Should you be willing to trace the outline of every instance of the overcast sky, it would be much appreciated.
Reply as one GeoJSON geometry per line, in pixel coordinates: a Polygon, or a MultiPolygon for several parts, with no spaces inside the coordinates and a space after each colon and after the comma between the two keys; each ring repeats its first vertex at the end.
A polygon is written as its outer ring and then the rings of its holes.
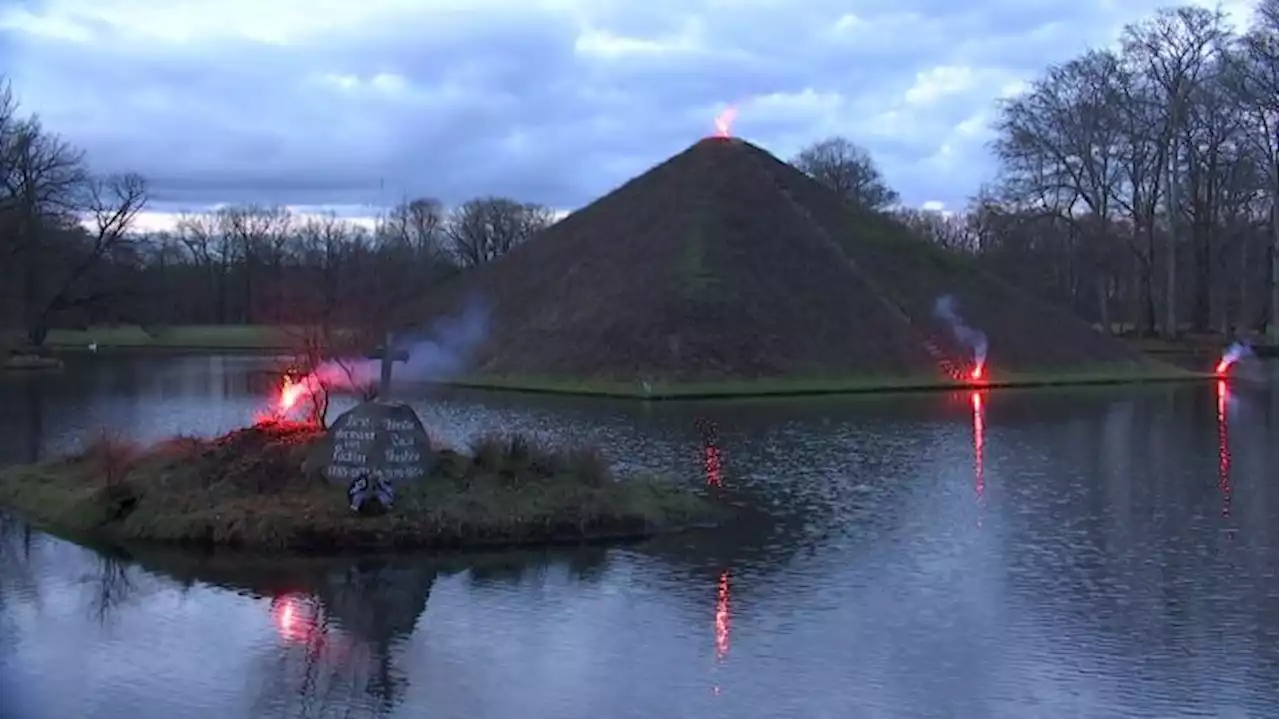
{"type": "MultiPolygon", "coordinates": [[[[233,202],[344,206],[344,213],[424,194],[452,203],[492,193],[572,210],[713,131],[713,116],[730,103],[740,108],[733,132],[787,159],[807,142],[840,133],[867,147],[908,204],[959,207],[994,170],[986,147],[994,100],[1017,89],[1046,65],[1115,39],[1121,27],[1164,4],[1156,0],[795,0],[48,0],[0,0],[0,71],[9,74],[26,110],[39,112],[48,127],[84,148],[98,171],[140,171],[152,181],[155,211],[233,202]]],[[[1234,0],[1224,7],[1247,19],[1250,2],[1234,0]]]]}

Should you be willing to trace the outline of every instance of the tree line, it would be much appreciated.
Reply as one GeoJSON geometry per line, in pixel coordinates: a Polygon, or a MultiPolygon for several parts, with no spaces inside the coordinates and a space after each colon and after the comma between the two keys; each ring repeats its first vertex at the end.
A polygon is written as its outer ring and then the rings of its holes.
{"type": "MultiPolygon", "coordinates": [[[[1276,312],[1278,147],[1277,6],[1260,0],[1249,28],[1234,34],[1218,13],[1199,7],[1168,8],[1124,29],[1118,48],[1093,50],[1047,69],[1025,92],[1000,103],[992,148],[999,163],[998,175],[960,213],[894,210],[906,224],[951,251],[972,255],[990,271],[1068,307],[1102,327],[1170,337],[1185,332],[1235,334],[1268,332],[1276,312]]],[[[792,163],[860,205],[883,210],[897,200],[867,155],[849,141],[835,138],[802,152],[792,163]]]]}
{"type": "MultiPolygon", "coordinates": [[[[888,213],[947,250],[969,255],[989,271],[1069,308],[1101,327],[1172,336],[1184,332],[1266,332],[1275,313],[1278,162],[1277,7],[1261,0],[1248,30],[1234,34],[1217,13],[1198,7],[1169,8],[1125,28],[1117,48],[1094,50],[1049,68],[1021,94],[1001,102],[992,145],[999,171],[962,212],[946,213],[904,209],[865,149],[843,137],[825,139],[801,151],[791,163],[859,206],[888,213]]],[[[137,175],[100,176],[91,172],[82,153],[21,111],[7,84],[0,86],[0,327],[20,327],[37,346],[53,326],[124,322],[146,325],[340,322],[346,310],[382,314],[444,278],[494,260],[554,222],[550,209],[504,197],[476,198],[452,209],[431,198],[407,200],[365,225],[331,215],[301,215],[279,206],[235,206],[181,216],[171,231],[135,232],[135,220],[148,199],[146,182],[137,175]]]]}
{"type": "Polygon", "coordinates": [[[181,215],[172,229],[142,232],[135,225],[149,198],[146,180],[137,174],[102,176],[92,173],[83,152],[45,128],[36,116],[23,116],[11,87],[0,79],[0,301],[0,328],[22,328],[29,343],[39,347],[52,327],[124,322],[148,326],[183,324],[339,324],[372,316],[383,316],[447,276],[494,260],[555,221],[550,208],[505,197],[479,197],[449,209],[433,198],[408,199],[365,224],[328,213],[310,216],[279,206],[240,205],[181,215]]]}

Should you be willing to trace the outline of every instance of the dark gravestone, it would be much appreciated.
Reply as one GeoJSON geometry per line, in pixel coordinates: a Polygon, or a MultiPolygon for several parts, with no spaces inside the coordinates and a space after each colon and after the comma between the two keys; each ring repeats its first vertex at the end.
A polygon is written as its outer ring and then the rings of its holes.
{"type": "Polygon", "coordinates": [[[436,459],[424,427],[411,407],[403,404],[374,401],[358,405],[337,418],[327,433],[328,446],[324,474],[330,482],[348,487],[353,509],[358,509],[368,497],[377,497],[384,506],[390,506],[394,485],[424,480],[432,470],[436,459]]]}

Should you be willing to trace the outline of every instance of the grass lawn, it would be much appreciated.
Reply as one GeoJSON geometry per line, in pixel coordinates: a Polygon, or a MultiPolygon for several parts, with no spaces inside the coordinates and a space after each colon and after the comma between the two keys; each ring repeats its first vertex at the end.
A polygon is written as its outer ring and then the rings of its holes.
{"type": "MultiPolygon", "coordinates": [[[[85,350],[94,342],[99,349],[133,349],[234,350],[238,349],[267,350],[285,349],[296,345],[297,341],[291,337],[289,329],[258,325],[186,325],[150,327],[146,330],[136,325],[119,325],[115,326],[96,326],[83,329],[52,329],[45,343],[48,347],[60,350],[85,350]]],[[[20,333],[9,332],[0,339],[0,346],[21,347],[26,341],[20,333]]]]}

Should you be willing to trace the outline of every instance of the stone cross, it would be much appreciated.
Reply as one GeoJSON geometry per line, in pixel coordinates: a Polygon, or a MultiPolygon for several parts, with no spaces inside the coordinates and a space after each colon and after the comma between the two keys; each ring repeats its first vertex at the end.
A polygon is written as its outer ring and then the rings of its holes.
{"type": "Polygon", "coordinates": [[[380,375],[378,391],[378,398],[385,401],[389,399],[392,375],[393,363],[397,361],[403,362],[408,360],[408,352],[396,352],[393,348],[393,334],[389,331],[385,334],[383,345],[375,352],[367,356],[368,359],[380,359],[380,375]]]}

